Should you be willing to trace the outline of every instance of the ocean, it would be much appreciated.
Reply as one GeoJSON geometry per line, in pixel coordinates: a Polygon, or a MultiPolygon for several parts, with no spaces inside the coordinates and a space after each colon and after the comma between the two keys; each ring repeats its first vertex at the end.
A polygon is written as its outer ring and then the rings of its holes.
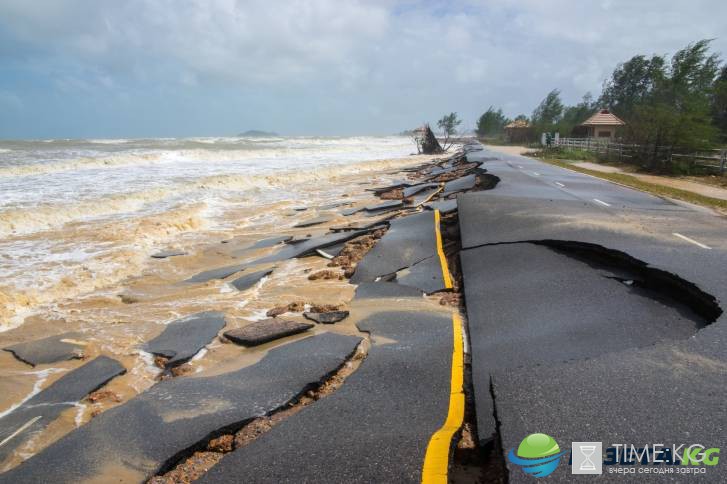
{"type": "Polygon", "coordinates": [[[28,315],[47,313],[69,298],[86,297],[144,273],[154,251],[183,244],[187,246],[236,233],[259,222],[290,224],[281,218],[286,207],[336,199],[345,191],[346,176],[393,166],[416,149],[408,137],[386,137],[296,137],[246,138],[229,137],[195,138],[50,140],[0,141],[0,331],[20,326],[28,315]]]}

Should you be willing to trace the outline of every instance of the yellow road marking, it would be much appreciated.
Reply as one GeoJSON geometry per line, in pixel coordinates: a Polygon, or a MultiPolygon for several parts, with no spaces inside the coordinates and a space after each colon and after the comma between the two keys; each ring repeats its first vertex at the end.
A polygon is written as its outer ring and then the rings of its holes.
{"type": "Polygon", "coordinates": [[[463,353],[463,338],[461,321],[458,313],[453,313],[452,317],[453,329],[453,351],[451,373],[451,382],[449,406],[447,418],[443,426],[432,435],[427,448],[423,466],[421,483],[426,484],[446,484],[448,480],[448,470],[450,453],[453,435],[460,429],[463,422],[465,401],[463,390],[463,374],[464,370],[463,353]]]}
{"type": "Polygon", "coordinates": [[[446,257],[443,250],[443,245],[440,226],[440,214],[439,210],[435,210],[435,229],[436,247],[440,262],[444,282],[446,289],[451,289],[453,286],[446,257]]]}

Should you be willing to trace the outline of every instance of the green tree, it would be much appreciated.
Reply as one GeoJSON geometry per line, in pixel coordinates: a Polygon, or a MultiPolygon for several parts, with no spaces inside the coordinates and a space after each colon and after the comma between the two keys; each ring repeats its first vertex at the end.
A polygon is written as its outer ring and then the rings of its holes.
{"type": "Polygon", "coordinates": [[[713,122],[719,133],[722,142],[727,142],[727,66],[723,66],[714,86],[712,105],[712,112],[713,122]]]}
{"type": "Polygon", "coordinates": [[[449,114],[442,117],[437,123],[438,128],[441,130],[444,138],[442,148],[446,151],[451,147],[452,143],[450,142],[450,138],[457,133],[457,128],[462,122],[458,117],[457,112],[453,112],[449,114]]]}
{"type": "Polygon", "coordinates": [[[633,115],[636,107],[648,101],[656,88],[667,76],[665,58],[658,56],[653,56],[650,60],[641,54],[633,57],[628,61],[617,66],[611,76],[604,84],[603,91],[599,100],[600,106],[606,107],[623,119],[630,119],[633,115]]]}
{"type": "Polygon", "coordinates": [[[554,89],[545,97],[534,111],[531,118],[531,123],[535,128],[536,132],[548,132],[553,130],[561,119],[564,107],[560,98],[560,90],[554,89]]]}
{"type": "Polygon", "coordinates": [[[520,114],[516,116],[513,121],[522,121],[529,122],[529,118],[525,115],[524,114],[520,114]]]}
{"type": "Polygon", "coordinates": [[[659,147],[664,145],[678,149],[691,151],[709,148],[716,139],[718,131],[712,123],[712,105],[714,85],[719,71],[719,57],[715,54],[709,54],[709,40],[702,40],[688,46],[674,54],[664,76],[656,82],[650,95],[634,108],[632,135],[639,143],[654,145],[654,155],[659,147]]]}
{"type": "Polygon", "coordinates": [[[583,97],[580,103],[574,106],[569,106],[564,108],[562,117],[558,123],[556,129],[562,135],[566,136],[572,134],[574,129],[582,123],[589,117],[597,111],[598,107],[597,103],[593,99],[592,93],[586,93],[583,97]]]}
{"type": "Polygon", "coordinates": [[[480,116],[477,122],[476,133],[482,137],[496,135],[502,133],[504,127],[509,121],[504,115],[502,109],[495,110],[493,106],[490,106],[486,112],[480,116]]]}

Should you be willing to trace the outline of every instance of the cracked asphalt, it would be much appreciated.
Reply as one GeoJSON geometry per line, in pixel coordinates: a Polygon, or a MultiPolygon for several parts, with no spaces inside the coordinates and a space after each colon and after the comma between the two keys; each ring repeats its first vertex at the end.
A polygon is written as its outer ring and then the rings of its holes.
{"type": "MultiPolygon", "coordinates": [[[[573,259],[531,242],[590,244],[602,248],[602,253],[618,252],[642,262],[666,276],[673,275],[722,302],[727,300],[727,232],[724,219],[702,209],[653,196],[523,157],[498,154],[483,166],[502,180],[495,190],[461,194],[458,201],[462,248],[461,257],[470,334],[472,366],[480,439],[499,438],[505,455],[530,433],[547,433],[567,450],[572,442],[602,441],[604,449],[612,444],[699,443],[708,447],[726,447],[727,350],[724,343],[727,329],[724,313],[706,322],[687,307],[703,304],[688,284],[675,296],[673,287],[666,292],[659,280],[647,281],[652,290],[645,292],[603,274],[597,253],[573,259]]],[[[561,465],[547,478],[561,483],[594,476],[573,476],[568,465],[561,465]]],[[[532,479],[517,466],[507,462],[511,482],[527,482],[532,479]]],[[[707,469],[709,482],[724,482],[727,478],[724,465],[707,469]]],[[[624,476],[606,472],[601,479],[619,481],[624,476]]],[[[477,152],[477,157],[488,156],[486,150],[477,152]]]]}
{"type": "MultiPolygon", "coordinates": [[[[724,218],[700,208],[667,200],[526,158],[492,153],[480,145],[468,144],[464,155],[407,170],[411,177],[376,194],[398,187],[412,200],[390,200],[341,210],[341,214],[386,210],[389,228],[358,264],[350,282],[358,285],[346,321],[356,321],[348,335],[333,323],[330,331],[272,345],[263,359],[243,368],[212,376],[178,376],[159,382],[135,397],[103,413],[0,476],[0,483],[95,481],[113,477],[120,482],[142,482],[167,471],[218,436],[232,434],[256,419],[296,406],[302,396],[334,379],[338,385],[238,448],[230,449],[198,479],[202,482],[447,482],[457,464],[453,450],[466,417],[480,450],[496,449],[476,462],[483,476],[492,476],[492,461],[500,458],[508,471],[500,479],[523,483],[532,479],[506,457],[530,433],[548,433],[567,451],[572,442],[602,442],[605,449],[612,444],[695,444],[727,448],[727,374],[726,321],[720,305],[727,300],[727,232],[724,218]],[[467,319],[463,335],[457,309],[440,304],[437,298],[453,287],[439,224],[444,212],[459,229],[460,240],[447,241],[460,249],[456,286],[463,292],[467,319]],[[346,378],[335,376],[342,368],[351,368],[353,355],[363,338],[370,350],[346,378]],[[466,388],[463,349],[469,356],[471,380],[466,388]],[[465,391],[473,405],[465,417],[465,391]]],[[[64,410],[126,369],[113,359],[101,357],[80,366],[0,420],[0,451],[9,452],[50,424],[64,410]]],[[[296,240],[287,235],[265,239],[240,250],[269,246],[273,252],[246,263],[204,270],[184,282],[198,284],[231,277],[233,286],[243,291],[277,269],[266,265],[295,257],[338,254],[349,239],[372,232],[370,226],[360,230],[337,229],[324,235],[296,240]]],[[[206,311],[177,320],[145,346],[150,352],[169,357],[168,366],[192,358],[225,328],[225,314],[206,311]]],[[[11,349],[41,360],[71,358],[76,346],[58,337],[11,349]]],[[[594,477],[572,475],[566,461],[547,478],[558,483],[594,477]]],[[[707,482],[727,482],[725,465],[708,468],[707,482]]],[[[621,480],[623,475],[605,473],[600,480],[621,480]]],[[[301,223],[326,224],[319,217],[301,223]]]]}

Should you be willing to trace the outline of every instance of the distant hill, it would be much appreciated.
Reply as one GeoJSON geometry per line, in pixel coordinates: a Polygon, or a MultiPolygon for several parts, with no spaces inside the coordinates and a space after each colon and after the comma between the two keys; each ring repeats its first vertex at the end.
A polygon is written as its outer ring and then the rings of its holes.
{"type": "Polygon", "coordinates": [[[274,132],[269,132],[257,130],[249,130],[244,132],[237,135],[239,137],[279,137],[280,135],[274,132]]]}

